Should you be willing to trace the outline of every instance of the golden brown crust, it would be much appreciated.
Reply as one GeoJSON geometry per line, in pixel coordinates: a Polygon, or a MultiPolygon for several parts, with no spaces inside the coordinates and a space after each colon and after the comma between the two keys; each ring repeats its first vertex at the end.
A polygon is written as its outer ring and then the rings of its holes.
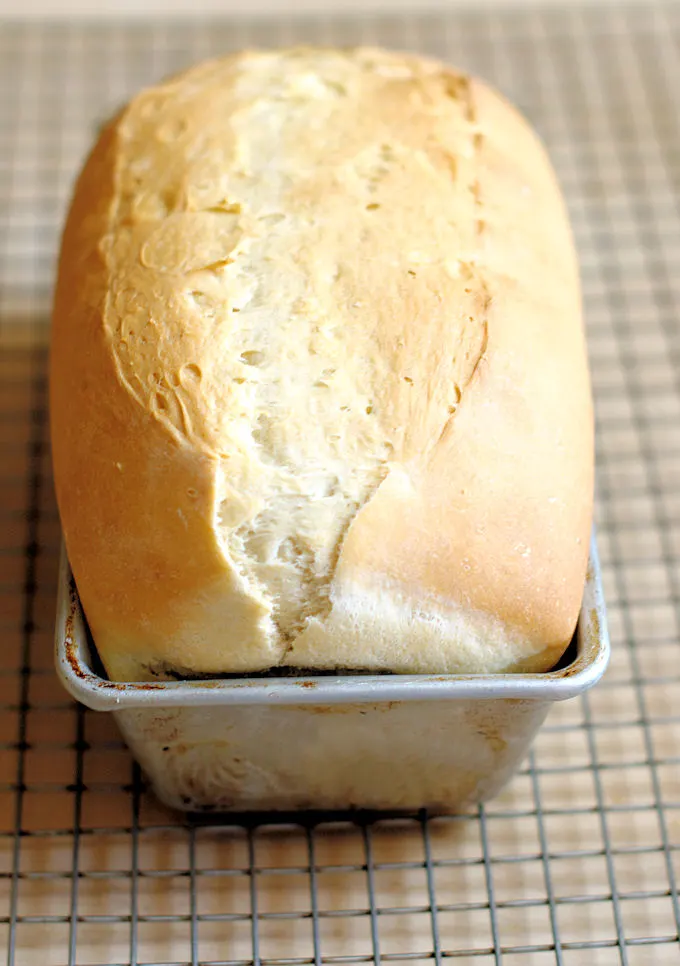
{"type": "Polygon", "coordinates": [[[364,49],[249,52],[206,64],[137,97],[102,135],[79,180],[64,236],[54,311],[51,394],[55,480],[69,554],[99,651],[112,677],[133,680],[170,667],[189,672],[230,672],[287,664],[441,672],[548,668],[560,654],[573,632],[583,586],[592,503],[592,414],[574,252],[561,196],[541,147],[523,120],[493,92],[431,60],[364,49]]]}

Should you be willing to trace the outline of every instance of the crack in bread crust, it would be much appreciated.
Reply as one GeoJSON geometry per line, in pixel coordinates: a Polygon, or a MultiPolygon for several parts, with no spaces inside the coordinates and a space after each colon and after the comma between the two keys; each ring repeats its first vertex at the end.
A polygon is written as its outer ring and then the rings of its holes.
{"type": "MultiPolygon", "coordinates": [[[[431,100],[443,85],[448,115],[433,110],[422,162],[419,147],[421,117],[395,137],[388,124],[345,150],[332,144],[331,128],[351,84],[362,78],[381,97],[395,82],[379,77],[380,58],[355,64],[343,89],[285,57],[261,66],[262,85],[254,98],[246,79],[226,74],[221,91],[229,91],[234,108],[223,133],[222,154],[230,176],[211,186],[188,169],[161,185],[146,182],[143,150],[153,112],[143,97],[133,104],[121,123],[115,196],[105,248],[109,277],[106,325],[118,376],[129,392],[180,443],[197,447],[219,460],[227,490],[216,497],[215,526],[224,555],[236,568],[247,590],[268,608],[267,633],[287,649],[311,619],[323,620],[331,610],[330,589],[346,532],[388,474],[391,462],[436,447],[447,431],[486,349],[488,290],[475,261],[484,218],[475,162],[481,141],[470,82],[465,76],[411,65],[401,81],[414,96],[431,100]],[[451,396],[445,405],[438,399],[416,418],[416,434],[402,436],[414,408],[412,386],[426,377],[397,347],[413,338],[397,326],[391,361],[381,358],[381,330],[344,332],[354,309],[371,300],[365,281],[354,272],[341,245],[324,247],[318,225],[333,218],[342,224],[341,207],[353,209],[365,245],[389,247],[390,212],[418,169],[444,199],[464,199],[470,225],[450,224],[452,239],[468,240],[465,260],[454,259],[468,313],[461,318],[450,361],[439,364],[439,393],[451,396]],[[290,145],[315,110],[321,130],[313,166],[292,170],[275,152],[282,140],[290,145]],[[197,325],[205,339],[220,339],[221,365],[211,373],[199,350],[192,355],[192,327],[197,325]],[[281,89],[324,82],[313,97],[290,102],[283,115],[273,114],[281,89]],[[299,428],[310,416],[319,426],[310,441],[299,428]],[[197,411],[199,393],[216,399],[206,414],[197,411]],[[160,321],[158,297],[166,292],[167,321],[160,321]],[[295,373],[294,381],[281,378],[282,366],[295,373]],[[221,419],[219,404],[226,409],[231,425],[221,419]]],[[[418,292],[420,275],[427,274],[419,314],[437,292],[439,269],[427,250],[397,255],[396,266],[384,266],[418,292]]],[[[190,130],[190,118],[180,117],[174,127],[180,139],[190,130]]]]}

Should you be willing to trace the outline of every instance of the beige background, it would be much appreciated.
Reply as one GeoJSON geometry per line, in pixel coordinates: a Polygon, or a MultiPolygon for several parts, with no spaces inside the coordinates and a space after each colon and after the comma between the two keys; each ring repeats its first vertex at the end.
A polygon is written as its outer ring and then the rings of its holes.
{"type": "MultiPolygon", "coordinates": [[[[138,0],[45,0],[0,0],[0,17],[18,18],[47,16],[54,17],[84,16],[89,17],[140,17],[149,15],[176,16],[207,13],[218,14],[245,13],[249,15],[284,14],[288,15],[315,12],[359,12],[384,11],[388,12],[438,10],[454,9],[460,7],[499,6],[518,6],[517,0],[426,0],[420,4],[417,0],[138,0]]],[[[627,0],[579,0],[593,6],[621,6],[627,0]]],[[[565,5],[564,0],[524,0],[524,5],[565,5]]],[[[665,0],[676,5],[679,0],[665,0]]]]}

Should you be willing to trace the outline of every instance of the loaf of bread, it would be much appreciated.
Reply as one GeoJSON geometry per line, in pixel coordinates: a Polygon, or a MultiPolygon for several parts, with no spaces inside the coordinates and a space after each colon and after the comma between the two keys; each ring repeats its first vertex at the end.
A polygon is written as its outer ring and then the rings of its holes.
{"type": "Polygon", "coordinates": [[[432,60],[366,48],[246,52],[204,64],[139,95],[104,129],[78,181],[63,238],[55,300],[51,369],[51,419],[56,490],[68,553],[96,645],[111,678],[120,680],[246,672],[277,668],[463,673],[547,670],[559,659],[576,627],[586,568],[593,488],[592,412],[576,260],[564,205],[545,152],[525,121],[489,87],[432,60]]]}

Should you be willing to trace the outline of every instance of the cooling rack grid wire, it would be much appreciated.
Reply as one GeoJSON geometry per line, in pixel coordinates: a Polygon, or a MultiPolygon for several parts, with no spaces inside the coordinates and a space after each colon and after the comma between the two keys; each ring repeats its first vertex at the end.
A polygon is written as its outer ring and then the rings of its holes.
{"type": "Polygon", "coordinates": [[[678,880],[680,869],[680,676],[678,628],[680,597],[680,228],[680,8],[650,2],[644,6],[539,8],[387,17],[196,21],[189,24],[7,25],[0,31],[0,718],[0,948],[10,966],[80,964],[250,964],[456,963],[516,966],[644,966],[680,963],[678,880]],[[45,369],[50,291],[59,230],[71,181],[99,121],[138,87],[203,56],[250,44],[301,42],[375,43],[420,49],[471,69],[495,82],[526,112],[544,137],[567,195],[582,261],[585,303],[598,416],[599,526],[614,653],[610,671],[595,692],[555,708],[521,772],[501,796],[476,814],[440,819],[419,815],[400,821],[356,822],[342,816],[288,823],[188,823],[154,802],[108,717],[78,709],[58,686],[52,667],[52,633],[59,533],[48,464],[45,369]]]}

